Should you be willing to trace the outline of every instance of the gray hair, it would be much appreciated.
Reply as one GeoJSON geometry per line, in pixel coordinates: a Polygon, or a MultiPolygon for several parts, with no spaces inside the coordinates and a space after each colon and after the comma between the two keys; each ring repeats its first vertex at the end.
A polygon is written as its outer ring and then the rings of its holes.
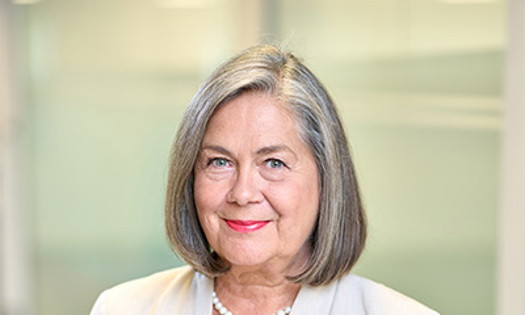
{"type": "Polygon", "coordinates": [[[165,217],[168,237],[175,252],[196,270],[210,277],[216,277],[226,272],[229,267],[210,247],[198,219],[194,202],[193,183],[193,169],[208,122],[219,106],[248,91],[262,92],[275,97],[293,113],[298,124],[298,132],[313,154],[318,168],[320,185],[319,215],[310,239],[311,245],[311,255],[303,272],[289,277],[290,281],[316,286],[329,283],[340,278],[352,268],[363,250],[366,237],[366,222],[352,160],[343,127],[336,109],[326,90],[310,70],[291,54],[273,46],[263,45],[248,49],[219,67],[201,86],[191,101],[178,130],[171,153],[166,202],[165,217]]]}

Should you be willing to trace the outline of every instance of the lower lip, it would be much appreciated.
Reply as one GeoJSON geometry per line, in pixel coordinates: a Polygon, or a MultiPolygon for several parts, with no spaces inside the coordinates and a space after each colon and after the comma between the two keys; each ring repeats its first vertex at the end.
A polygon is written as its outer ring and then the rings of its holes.
{"type": "Polygon", "coordinates": [[[270,221],[250,221],[230,220],[225,220],[226,224],[233,230],[240,233],[248,233],[256,231],[262,228],[267,225],[270,221]]]}

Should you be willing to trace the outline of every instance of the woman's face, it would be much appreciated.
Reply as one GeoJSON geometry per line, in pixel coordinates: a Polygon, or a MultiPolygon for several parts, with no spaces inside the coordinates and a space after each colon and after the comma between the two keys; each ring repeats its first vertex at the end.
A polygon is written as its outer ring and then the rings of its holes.
{"type": "Polygon", "coordinates": [[[261,266],[272,263],[280,264],[285,267],[295,263],[302,263],[308,258],[310,246],[308,241],[318,216],[319,194],[319,177],[314,157],[299,135],[293,116],[271,97],[261,93],[247,92],[225,104],[214,114],[208,123],[194,170],[194,196],[200,222],[211,246],[219,255],[235,266],[261,266]]]}

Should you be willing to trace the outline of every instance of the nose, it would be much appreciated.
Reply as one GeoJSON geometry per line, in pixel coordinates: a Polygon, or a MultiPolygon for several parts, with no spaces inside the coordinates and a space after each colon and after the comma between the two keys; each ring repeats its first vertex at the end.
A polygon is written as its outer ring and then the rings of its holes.
{"type": "Polygon", "coordinates": [[[242,207],[247,205],[261,202],[263,198],[263,195],[259,188],[258,181],[257,173],[253,168],[247,167],[240,170],[238,170],[236,176],[233,177],[233,182],[230,190],[227,197],[227,201],[231,203],[235,203],[242,207]]]}

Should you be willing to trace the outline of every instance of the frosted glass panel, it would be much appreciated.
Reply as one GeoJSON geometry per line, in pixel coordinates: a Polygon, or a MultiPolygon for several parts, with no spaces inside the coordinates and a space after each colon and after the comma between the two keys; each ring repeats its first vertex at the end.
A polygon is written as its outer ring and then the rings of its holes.
{"type": "Polygon", "coordinates": [[[289,37],[292,46],[303,53],[334,95],[341,108],[353,150],[370,222],[370,236],[367,250],[354,271],[384,282],[432,306],[444,314],[494,314],[497,199],[499,176],[498,171],[502,101],[501,96],[504,47],[505,3],[499,1],[462,3],[450,1],[306,1],[285,1],[279,13],[282,37],[289,37]]]}
{"type": "Polygon", "coordinates": [[[284,42],[303,59],[328,87],[340,109],[350,139],[370,223],[370,237],[367,249],[355,272],[386,283],[448,315],[494,314],[495,228],[505,22],[505,1],[474,2],[386,0],[324,1],[319,0],[249,1],[240,0],[178,1],[100,0],[88,1],[50,0],[20,7],[27,45],[30,152],[28,193],[35,252],[37,310],[40,315],[86,314],[100,291],[117,283],[181,264],[170,251],[164,236],[163,208],[168,152],[181,115],[201,80],[219,63],[241,49],[261,41],[284,42]]]}
{"type": "Polygon", "coordinates": [[[203,7],[181,8],[170,6],[168,2],[142,1],[45,1],[24,8],[27,25],[30,69],[31,115],[31,191],[37,273],[36,284],[38,313],[43,315],[87,314],[97,295],[104,289],[123,281],[182,264],[171,252],[165,238],[163,222],[163,206],[169,147],[182,113],[203,77],[217,64],[237,50],[235,27],[238,14],[230,1],[202,3],[203,7]]]}

